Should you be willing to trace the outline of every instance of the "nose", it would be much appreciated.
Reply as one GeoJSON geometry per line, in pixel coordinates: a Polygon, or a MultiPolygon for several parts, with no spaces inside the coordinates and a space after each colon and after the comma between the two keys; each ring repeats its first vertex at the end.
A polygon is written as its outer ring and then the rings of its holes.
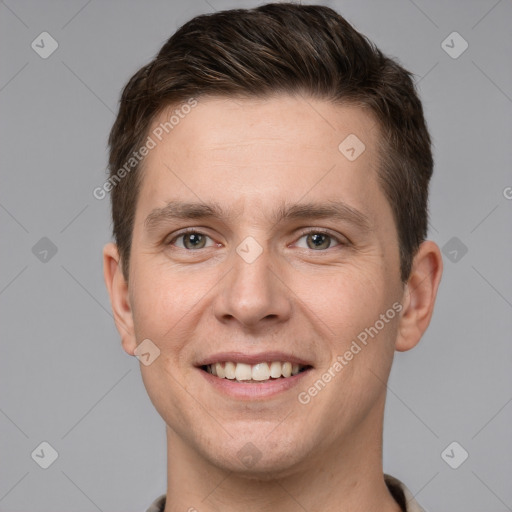
{"type": "Polygon", "coordinates": [[[239,322],[243,327],[253,329],[273,325],[284,322],[290,318],[292,306],[291,293],[284,283],[268,249],[264,249],[262,253],[253,261],[247,261],[235,251],[232,256],[232,269],[222,281],[222,287],[216,298],[214,309],[215,316],[222,323],[239,322]]]}

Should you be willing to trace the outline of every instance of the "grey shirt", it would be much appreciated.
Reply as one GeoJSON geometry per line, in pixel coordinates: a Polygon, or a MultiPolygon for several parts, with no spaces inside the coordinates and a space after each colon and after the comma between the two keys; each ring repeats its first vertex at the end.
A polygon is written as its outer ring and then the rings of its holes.
{"type": "MultiPolygon", "coordinates": [[[[384,474],[385,482],[390,492],[395,500],[401,508],[402,512],[425,512],[423,508],[421,508],[408,488],[399,480],[389,475],[384,474]]],[[[166,495],[164,494],[157,498],[145,512],[163,512],[165,507],[166,499],[166,495]]]]}

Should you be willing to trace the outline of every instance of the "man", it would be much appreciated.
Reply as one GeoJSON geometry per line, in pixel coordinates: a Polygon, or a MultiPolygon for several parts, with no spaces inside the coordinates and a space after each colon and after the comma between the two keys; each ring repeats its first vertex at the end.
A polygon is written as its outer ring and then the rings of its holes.
{"type": "Polygon", "coordinates": [[[428,132],[410,74],[383,54],[328,7],[289,4],[270,4],[251,10],[232,10],[193,18],[166,42],[155,59],[132,77],[123,92],[118,115],[109,138],[114,242],[104,247],[104,274],[124,351],[140,359],[143,380],[150,398],[166,424],[168,462],[167,493],[153,502],[148,511],[369,511],[392,512],[421,510],[404,484],[382,472],[382,435],[386,385],[395,351],[407,351],[417,344],[429,324],[442,271],[439,247],[426,239],[428,186],[433,166],[428,132]]]}

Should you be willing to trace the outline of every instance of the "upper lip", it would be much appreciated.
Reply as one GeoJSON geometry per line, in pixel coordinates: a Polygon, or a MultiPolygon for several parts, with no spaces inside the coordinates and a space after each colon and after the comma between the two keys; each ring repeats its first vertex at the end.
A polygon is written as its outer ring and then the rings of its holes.
{"type": "Polygon", "coordinates": [[[214,364],[214,363],[231,362],[243,363],[253,365],[258,363],[275,361],[286,362],[290,362],[293,364],[298,364],[304,366],[312,366],[311,362],[296,356],[282,352],[276,351],[262,352],[253,354],[249,354],[240,352],[233,351],[219,353],[206,357],[198,362],[196,366],[204,366],[214,364]]]}

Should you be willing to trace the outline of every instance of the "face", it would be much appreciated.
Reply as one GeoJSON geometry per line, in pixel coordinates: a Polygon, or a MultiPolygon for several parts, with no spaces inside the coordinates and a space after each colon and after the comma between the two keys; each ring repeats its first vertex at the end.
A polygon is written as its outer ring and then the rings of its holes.
{"type": "MultiPolygon", "coordinates": [[[[377,179],[379,129],[368,113],[356,107],[338,106],[318,100],[282,96],[263,99],[203,99],[147,154],[133,231],[127,303],[128,329],[134,333],[122,336],[124,349],[132,354],[137,344],[148,338],[161,353],[149,366],[141,365],[142,377],[152,402],[177,439],[203,459],[225,469],[272,475],[330,457],[334,448],[366,442],[360,436],[379,435],[385,387],[398,335],[404,290],[400,277],[398,238],[392,212],[377,179]],[[364,144],[364,152],[352,137],[340,150],[339,145],[352,133],[364,144]]],[[[153,129],[169,118],[168,110],[155,120],[153,129]]]]}

